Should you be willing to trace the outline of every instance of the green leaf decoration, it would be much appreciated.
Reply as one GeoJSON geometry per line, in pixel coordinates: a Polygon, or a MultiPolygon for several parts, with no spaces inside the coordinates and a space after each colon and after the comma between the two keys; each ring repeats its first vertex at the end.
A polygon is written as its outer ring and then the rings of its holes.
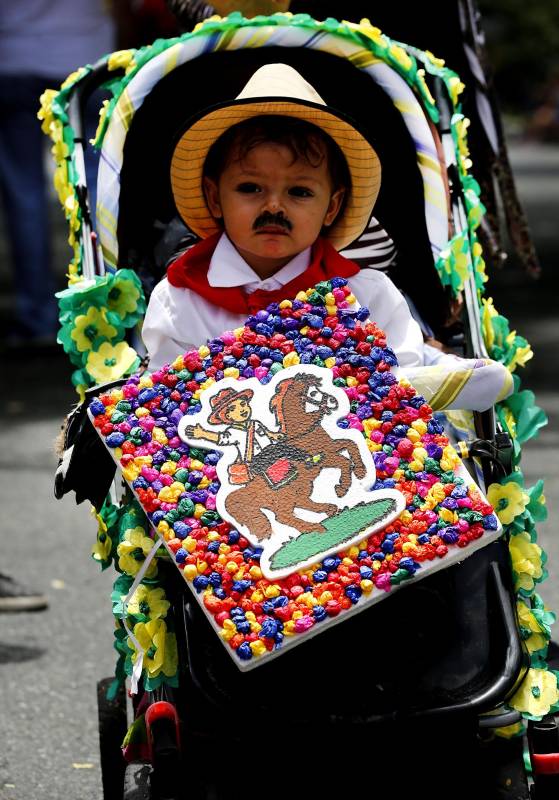
{"type": "Polygon", "coordinates": [[[391,498],[384,498],[367,503],[361,503],[351,509],[344,509],[335,516],[323,521],[322,524],[326,532],[315,532],[303,533],[284,544],[270,559],[271,569],[282,570],[306,561],[335,547],[342,548],[344,544],[355,538],[360,532],[366,530],[388,516],[395,507],[395,501],[391,498]]]}

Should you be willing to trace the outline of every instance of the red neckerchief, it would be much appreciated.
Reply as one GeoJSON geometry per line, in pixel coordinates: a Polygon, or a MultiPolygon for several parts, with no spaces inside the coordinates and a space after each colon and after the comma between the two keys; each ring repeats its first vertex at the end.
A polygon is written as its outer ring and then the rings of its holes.
{"type": "Polygon", "coordinates": [[[320,282],[337,277],[347,278],[359,272],[359,267],[353,262],[340,255],[325,239],[318,238],[311,250],[311,261],[306,270],[279,289],[270,291],[258,290],[248,294],[241,286],[231,287],[214,287],[209,284],[207,275],[212,255],[222,234],[218,233],[198,243],[178,258],[168,267],[167,278],[174,287],[190,289],[211,303],[232,312],[250,315],[272,303],[294,298],[298,292],[307,290],[320,282]]]}

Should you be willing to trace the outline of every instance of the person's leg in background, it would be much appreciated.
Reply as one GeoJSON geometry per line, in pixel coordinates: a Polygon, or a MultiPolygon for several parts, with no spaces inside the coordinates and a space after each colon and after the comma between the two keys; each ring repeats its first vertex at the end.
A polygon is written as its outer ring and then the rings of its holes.
{"type": "Polygon", "coordinates": [[[43,77],[9,75],[0,77],[0,185],[11,251],[15,298],[13,320],[9,336],[13,343],[31,344],[51,341],[54,345],[57,324],[57,315],[51,259],[48,198],[43,156],[45,138],[37,118],[40,95],[49,84],[43,77]]]}

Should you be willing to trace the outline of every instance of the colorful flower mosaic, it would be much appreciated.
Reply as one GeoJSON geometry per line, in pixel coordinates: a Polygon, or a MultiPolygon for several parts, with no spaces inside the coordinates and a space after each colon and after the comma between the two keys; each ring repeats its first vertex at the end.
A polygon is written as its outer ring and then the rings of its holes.
{"type": "MultiPolygon", "coordinates": [[[[296,300],[272,305],[248,319],[246,325],[176,359],[175,363],[150,375],[133,376],[126,384],[95,399],[88,407],[95,426],[114,455],[154,528],[162,536],[177,565],[215,623],[223,639],[241,661],[248,662],[286,646],[288,637],[298,637],[359,606],[422,573],[428,563],[439,562],[500,529],[492,508],[475,487],[457,474],[459,459],[425,401],[406,381],[398,382],[390,369],[397,361],[381,330],[368,319],[368,309],[353,310],[354,298],[344,279],[333,279],[297,296],[296,300]],[[177,426],[183,415],[200,411],[200,394],[222,378],[256,378],[265,385],[279,371],[297,364],[311,364],[332,370],[334,384],[345,389],[352,411],[338,423],[362,432],[376,465],[376,488],[397,488],[405,497],[406,509],[394,523],[360,543],[279,581],[265,580],[260,569],[261,548],[254,546],[216,512],[218,452],[190,447],[177,436],[177,426]]],[[[120,569],[133,576],[153,543],[142,527],[130,526],[116,549],[120,569]]]]}

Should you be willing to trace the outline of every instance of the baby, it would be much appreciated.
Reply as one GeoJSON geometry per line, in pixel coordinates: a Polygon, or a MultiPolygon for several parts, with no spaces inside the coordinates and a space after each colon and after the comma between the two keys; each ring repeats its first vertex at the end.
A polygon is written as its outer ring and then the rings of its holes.
{"type": "MultiPolygon", "coordinates": [[[[380,162],[372,146],[345,116],[327,107],[312,86],[290,66],[270,63],[256,72],[235,100],[209,110],[186,129],[175,148],[171,168],[171,182],[178,213],[203,240],[176,259],[152,294],[143,326],[143,336],[153,370],[175,359],[177,355],[242,324],[248,316],[274,302],[294,298],[299,291],[336,276],[347,278],[357,303],[370,309],[372,319],[383,329],[403,371],[411,370],[418,381],[425,356],[423,336],[402,295],[385,275],[375,270],[363,270],[336,252],[356,240],[369,222],[380,184],[380,162]]],[[[450,407],[487,409],[513,389],[507,369],[494,362],[450,359],[431,372],[424,388],[427,394],[447,370],[462,370],[461,395],[453,394],[450,407]]]]}

